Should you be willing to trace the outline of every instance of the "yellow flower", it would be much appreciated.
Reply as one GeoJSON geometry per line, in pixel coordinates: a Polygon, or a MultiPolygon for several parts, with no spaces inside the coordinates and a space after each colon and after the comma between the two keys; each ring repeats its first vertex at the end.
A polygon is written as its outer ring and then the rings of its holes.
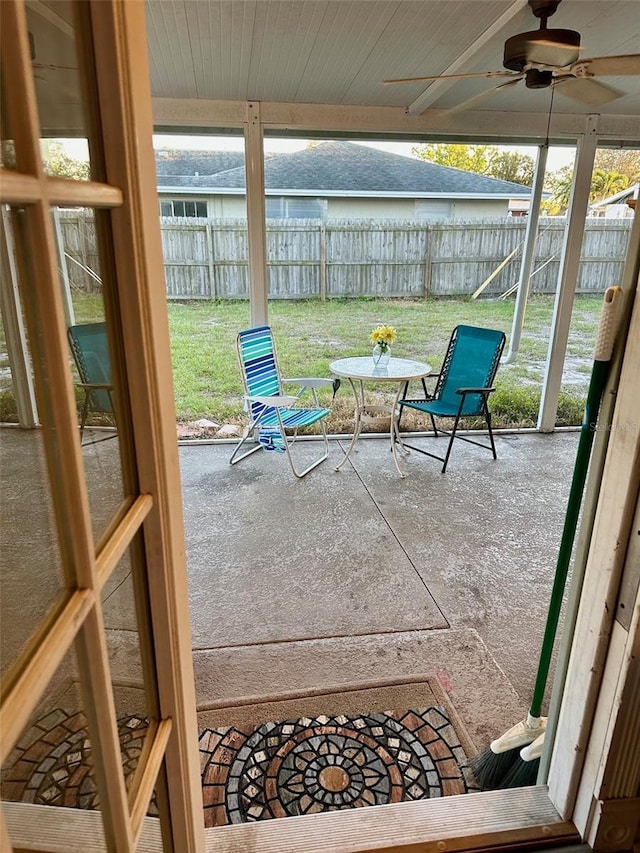
{"type": "Polygon", "coordinates": [[[370,341],[375,344],[381,344],[383,351],[387,351],[385,349],[396,341],[396,330],[393,326],[387,325],[379,325],[370,333],[370,341]]]}

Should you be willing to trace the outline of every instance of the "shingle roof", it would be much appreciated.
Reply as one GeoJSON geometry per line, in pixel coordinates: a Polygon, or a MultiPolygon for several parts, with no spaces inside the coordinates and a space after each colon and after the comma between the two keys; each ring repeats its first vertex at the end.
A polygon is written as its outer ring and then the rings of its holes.
{"type": "Polygon", "coordinates": [[[236,151],[198,151],[158,150],[156,154],[156,167],[159,187],[168,186],[175,187],[179,186],[192,187],[196,178],[205,178],[205,186],[210,186],[213,176],[229,170],[236,170],[244,166],[244,153],[236,151]]]}
{"type": "MultiPolygon", "coordinates": [[[[267,190],[277,190],[286,195],[286,190],[316,194],[328,193],[363,194],[377,193],[422,196],[437,193],[451,196],[470,195],[481,197],[504,196],[530,196],[530,187],[383,151],[349,142],[329,141],[322,142],[297,152],[270,156],[265,159],[265,185],[267,190]]],[[[210,190],[245,189],[244,159],[237,167],[217,168],[204,166],[208,155],[199,151],[192,161],[203,162],[202,168],[193,170],[190,177],[183,171],[178,172],[181,184],[172,182],[172,178],[164,170],[158,179],[160,188],[180,186],[210,190]]],[[[221,155],[231,152],[209,152],[212,162],[221,155]]]]}

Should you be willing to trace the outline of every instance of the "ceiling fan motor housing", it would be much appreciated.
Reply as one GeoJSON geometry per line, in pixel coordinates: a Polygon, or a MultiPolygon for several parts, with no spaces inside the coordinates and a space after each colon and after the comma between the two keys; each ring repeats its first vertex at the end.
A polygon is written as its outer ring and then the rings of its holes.
{"type": "Polygon", "coordinates": [[[505,43],[503,64],[508,69],[519,72],[523,71],[526,66],[532,63],[563,67],[573,64],[580,56],[580,34],[575,31],[564,29],[550,29],[542,28],[537,30],[518,34],[509,38],[505,43]]]}
{"type": "Polygon", "coordinates": [[[549,87],[553,81],[553,75],[551,71],[534,69],[529,69],[525,75],[525,87],[532,89],[539,89],[549,87]]]}

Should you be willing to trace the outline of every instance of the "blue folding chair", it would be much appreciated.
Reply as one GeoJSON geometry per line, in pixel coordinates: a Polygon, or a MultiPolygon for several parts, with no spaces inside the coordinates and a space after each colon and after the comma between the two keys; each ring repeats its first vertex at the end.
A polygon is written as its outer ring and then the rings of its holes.
{"type": "Polygon", "coordinates": [[[429,414],[435,435],[439,435],[434,418],[454,418],[452,431],[439,430],[451,436],[445,456],[441,457],[402,441],[403,445],[443,462],[442,473],[446,470],[454,439],[460,439],[492,451],[493,459],[497,458],[491,424],[491,416],[488,406],[489,395],[496,389],[492,385],[496,374],[505,342],[505,334],[498,330],[463,325],[459,325],[453,331],[444,360],[433,394],[429,394],[423,381],[424,396],[419,399],[408,399],[408,383],[404,386],[402,398],[399,402],[400,410],[398,430],[406,407],[429,414]],[[461,419],[483,417],[487,426],[490,445],[456,434],[461,419]]]}
{"type": "Polygon", "coordinates": [[[238,333],[236,346],[243,380],[245,408],[250,414],[250,423],[246,428],[230,459],[231,466],[261,449],[269,452],[286,453],[295,477],[302,478],[328,457],[328,441],[324,420],[330,413],[330,409],[320,407],[317,396],[317,388],[334,386],[332,379],[307,378],[281,379],[271,330],[269,326],[261,326],[238,333]],[[300,472],[296,468],[290,451],[300,429],[318,423],[320,427],[324,442],[323,454],[300,472]],[[293,384],[300,387],[296,396],[285,395],[282,389],[283,384],[293,384]],[[238,457],[240,450],[251,435],[257,444],[238,457]],[[311,393],[312,406],[304,407],[300,398],[309,389],[311,393]]]}
{"type": "Polygon", "coordinates": [[[112,392],[113,387],[105,321],[96,323],[72,325],[67,330],[68,339],[80,379],[78,386],[84,390],[84,398],[81,415],[80,433],[82,441],[87,417],[89,410],[104,414],[115,415],[112,392]]]}

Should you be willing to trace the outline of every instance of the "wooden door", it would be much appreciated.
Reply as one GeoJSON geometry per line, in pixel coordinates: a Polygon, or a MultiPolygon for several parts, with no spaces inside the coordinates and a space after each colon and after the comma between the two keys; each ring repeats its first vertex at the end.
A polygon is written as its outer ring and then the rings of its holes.
{"type": "Polygon", "coordinates": [[[33,487],[18,475],[11,489],[31,488],[15,525],[34,538],[16,545],[17,560],[6,573],[8,596],[15,578],[17,594],[9,632],[17,639],[11,660],[4,660],[0,734],[3,764],[12,753],[61,670],[71,666],[77,676],[88,739],[82,748],[90,753],[97,808],[88,811],[4,802],[3,850],[32,837],[40,849],[57,849],[61,839],[82,838],[88,851],[104,843],[109,851],[133,851],[144,836],[168,851],[203,850],[204,838],[173,394],[152,142],[152,126],[143,3],[123,0],[49,4],[7,0],[0,4],[2,49],[2,166],[0,191],[16,262],[17,289],[33,367],[39,429],[4,434],[15,443],[15,458],[31,463],[42,452],[44,477],[41,492],[51,516],[51,535],[41,556],[42,574],[19,586],[33,569],[27,552],[36,543],[40,512],[33,487]],[[72,364],[67,336],[69,317],[59,270],[53,212],[69,207],[89,208],[94,213],[101,319],[108,343],[117,437],[109,442],[115,461],[96,473],[87,444],[81,445],[72,364]],[[133,769],[125,773],[118,728],[117,659],[105,627],[105,602],[121,575],[131,592],[131,634],[135,635],[140,720],[145,728],[133,769]],[[41,140],[49,135],[86,137],[90,156],[90,175],[47,175],[41,140]],[[46,585],[46,563],[58,563],[58,579],[39,608],[31,607],[46,585]],[[54,27],[61,40],[58,47],[41,38],[43,20],[54,27]],[[115,482],[108,501],[95,498],[102,479],[115,482]],[[160,821],[144,821],[152,801],[160,821]]]}

